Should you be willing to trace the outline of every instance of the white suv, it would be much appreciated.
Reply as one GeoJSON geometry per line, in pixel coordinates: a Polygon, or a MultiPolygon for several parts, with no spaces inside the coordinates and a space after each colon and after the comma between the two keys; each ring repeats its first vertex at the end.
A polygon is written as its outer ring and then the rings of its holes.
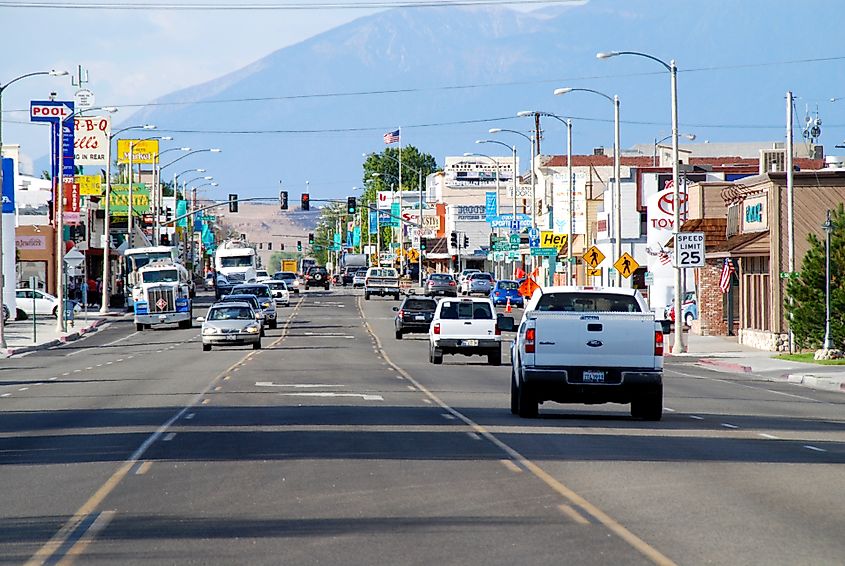
{"type": "Polygon", "coordinates": [[[487,357],[488,365],[501,365],[501,333],[496,312],[492,301],[488,298],[457,298],[440,300],[429,328],[430,360],[433,364],[441,364],[444,354],[459,354],[469,356],[478,355],[487,357]]]}

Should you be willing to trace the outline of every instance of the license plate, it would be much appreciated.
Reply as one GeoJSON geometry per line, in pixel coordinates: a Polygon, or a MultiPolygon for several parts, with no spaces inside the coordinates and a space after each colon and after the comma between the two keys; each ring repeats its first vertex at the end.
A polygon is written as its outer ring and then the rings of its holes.
{"type": "Polygon", "coordinates": [[[228,335],[224,336],[224,339],[228,341],[233,341],[237,339],[237,336],[235,335],[228,335]]]}
{"type": "Polygon", "coordinates": [[[605,380],[605,371],[600,371],[588,370],[583,372],[583,382],[588,383],[603,383],[605,380]]]}
{"type": "Polygon", "coordinates": [[[461,344],[464,346],[478,346],[478,340],[463,340],[461,344]]]}
{"type": "Polygon", "coordinates": [[[419,321],[423,321],[425,320],[425,316],[423,315],[417,315],[416,317],[415,315],[415,320],[419,321]]]}

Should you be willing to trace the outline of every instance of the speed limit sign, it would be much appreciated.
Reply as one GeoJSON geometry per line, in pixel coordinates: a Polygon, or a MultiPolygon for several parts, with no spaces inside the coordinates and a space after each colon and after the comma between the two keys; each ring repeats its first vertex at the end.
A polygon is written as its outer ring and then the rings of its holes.
{"type": "Polygon", "coordinates": [[[674,263],[676,267],[685,268],[691,268],[704,267],[705,263],[705,237],[703,232],[682,232],[676,234],[674,263]]]}

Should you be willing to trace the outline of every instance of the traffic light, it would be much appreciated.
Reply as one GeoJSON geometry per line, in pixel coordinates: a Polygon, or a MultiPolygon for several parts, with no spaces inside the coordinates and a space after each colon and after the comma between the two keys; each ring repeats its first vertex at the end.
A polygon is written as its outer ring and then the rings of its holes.
{"type": "Polygon", "coordinates": [[[280,207],[281,210],[288,210],[288,191],[280,191],[279,195],[280,207]]]}
{"type": "Polygon", "coordinates": [[[297,250],[298,252],[302,252],[302,245],[301,241],[297,241],[297,250]]]}
{"type": "Polygon", "coordinates": [[[421,251],[425,251],[426,249],[427,239],[423,238],[420,238],[420,246],[419,246],[421,251]]]}
{"type": "Polygon", "coordinates": [[[229,194],[229,213],[238,213],[238,194],[229,194]]]}
{"type": "Polygon", "coordinates": [[[309,211],[310,209],[310,198],[308,193],[302,193],[301,198],[301,210],[305,211],[309,211]]]}
{"type": "Polygon", "coordinates": [[[171,222],[173,219],[173,209],[170,207],[165,207],[165,218],[167,223],[171,222]]]}
{"type": "Polygon", "coordinates": [[[308,236],[309,245],[313,245],[315,240],[314,235],[313,233],[309,233],[308,236]]]}
{"type": "Polygon", "coordinates": [[[454,249],[458,247],[458,233],[453,231],[450,236],[450,241],[451,245],[454,249]]]}
{"type": "Polygon", "coordinates": [[[469,239],[467,235],[464,235],[463,240],[463,246],[464,248],[468,248],[469,246],[469,239]]]}
{"type": "Polygon", "coordinates": [[[351,196],[347,198],[347,213],[351,215],[356,214],[357,210],[357,206],[356,197],[351,196]]]}

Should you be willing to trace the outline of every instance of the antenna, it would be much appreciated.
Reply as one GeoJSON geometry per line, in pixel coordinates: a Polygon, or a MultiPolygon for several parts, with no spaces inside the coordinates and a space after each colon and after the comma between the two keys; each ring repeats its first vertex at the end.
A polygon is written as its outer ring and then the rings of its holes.
{"type": "Polygon", "coordinates": [[[819,114],[819,110],[817,105],[813,116],[810,112],[808,107],[805,108],[805,123],[803,131],[803,137],[810,143],[814,145],[817,144],[821,134],[821,129],[822,121],[819,114]]]}
{"type": "Polygon", "coordinates": [[[71,77],[71,85],[80,88],[85,84],[89,83],[88,71],[80,65],[78,65],[76,77],[71,77]]]}

